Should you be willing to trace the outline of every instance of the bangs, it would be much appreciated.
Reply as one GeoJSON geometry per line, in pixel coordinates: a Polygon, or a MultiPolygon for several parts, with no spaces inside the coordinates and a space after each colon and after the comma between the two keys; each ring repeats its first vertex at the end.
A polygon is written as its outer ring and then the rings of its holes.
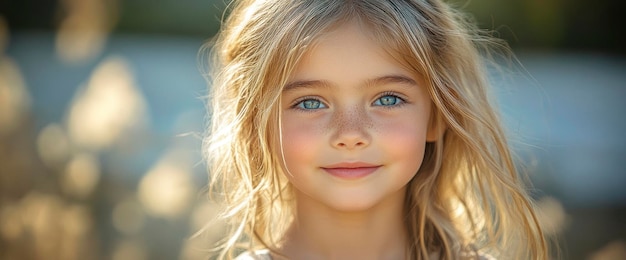
{"type": "Polygon", "coordinates": [[[352,19],[357,19],[366,28],[366,32],[370,34],[372,40],[376,42],[400,65],[417,76],[424,78],[427,83],[435,72],[432,64],[438,60],[432,58],[439,56],[435,53],[441,46],[447,36],[436,29],[435,22],[436,17],[429,17],[425,14],[437,10],[432,6],[426,5],[417,7],[407,1],[352,1],[349,9],[352,19]],[[417,11],[425,8],[434,9],[429,12],[421,12],[417,11]]]}

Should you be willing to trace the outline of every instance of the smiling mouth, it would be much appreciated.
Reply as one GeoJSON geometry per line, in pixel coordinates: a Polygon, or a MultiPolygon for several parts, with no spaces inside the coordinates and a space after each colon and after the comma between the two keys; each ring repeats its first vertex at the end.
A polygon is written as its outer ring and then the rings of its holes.
{"type": "Polygon", "coordinates": [[[365,177],[373,173],[382,166],[380,165],[375,165],[363,163],[341,163],[326,167],[322,167],[322,169],[331,175],[343,179],[357,179],[365,177]]]}

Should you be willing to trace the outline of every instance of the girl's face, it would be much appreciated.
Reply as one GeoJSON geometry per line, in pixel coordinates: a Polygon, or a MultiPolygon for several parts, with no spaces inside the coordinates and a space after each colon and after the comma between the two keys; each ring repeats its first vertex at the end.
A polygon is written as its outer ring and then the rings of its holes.
{"type": "Polygon", "coordinates": [[[380,45],[376,44],[362,26],[355,22],[349,22],[322,36],[314,47],[307,52],[295,70],[281,96],[282,130],[282,146],[287,177],[295,188],[299,205],[320,205],[341,211],[357,211],[366,210],[380,204],[404,199],[405,186],[417,172],[422,162],[426,142],[436,138],[428,130],[431,102],[422,79],[407,71],[391,58],[380,45]]]}

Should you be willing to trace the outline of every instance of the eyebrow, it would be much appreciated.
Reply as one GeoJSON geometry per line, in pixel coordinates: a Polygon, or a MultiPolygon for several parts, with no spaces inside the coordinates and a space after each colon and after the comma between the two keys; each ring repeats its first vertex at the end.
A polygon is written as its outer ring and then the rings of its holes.
{"type": "MultiPolygon", "coordinates": [[[[409,77],[401,75],[387,75],[383,76],[370,79],[366,80],[364,86],[373,86],[400,83],[404,85],[411,86],[418,86],[417,82],[413,79],[409,77]]],[[[283,87],[283,92],[291,91],[296,89],[303,88],[315,88],[319,87],[324,88],[329,88],[333,85],[329,82],[324,80],[301,80],[297,81],[290,82],[283,87]]]]}
{"type": "Polygon", "coordinates": [[[400,83],[405,85],[414,86],[418,86],[417,82],[413,79],[409,77],[401,75],[384,75],[386,76],[379,77],[366,81],[366,86],[372,86],[389,84],[400,83]]]}
{"type": "Polygon", "coordinates": [[[305,88],[313,88],[317,87],[328,88],[332,85],[327,81],[321,80],[300,80],[298,81],[290,82],[283,87],[283,92],[291,91],[296,89],[305,88]]]}

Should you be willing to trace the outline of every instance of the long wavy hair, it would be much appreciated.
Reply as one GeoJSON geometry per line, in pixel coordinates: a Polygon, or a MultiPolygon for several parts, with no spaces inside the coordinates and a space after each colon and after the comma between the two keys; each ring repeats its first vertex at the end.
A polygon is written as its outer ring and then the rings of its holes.
{"type": "Polygon", "coordinates": [[[245,0],[232,3],[230,13],[216,39],[205,46],[211,53],[209,108],[210,124],[203,148],[208,165],[211,192],[225,207],[222,215],[228,222],[228,234],[219,246],[219,259],[231,259],[243,250],[252,250],[259,247],[277,248],[286,229],[293,219],[293,190],[282,171],[279,102],[282,90],[299,60],[320,35],[345,22],[355,19],[364,24],[395,60],[414,74],[424,78],[433,106],[431,120],[441,131],[440,139],[427,145],[422,167],[408,185],[404,209],[406,227],[408,231],[408,252],[411,259],[427,259],[435,253],[442,259],[472,259],[478,254],[487,254],[504,259],[548,259],[548,249],[533,209],[532,201],[526,191],[526,180],[518,174],[502,126],[489,98],[485,59],[488,49],[502,44],[476,29],[463,15],[440,0],[359,0],[347,1],[324,0],[264,1],[245,0]]]}

